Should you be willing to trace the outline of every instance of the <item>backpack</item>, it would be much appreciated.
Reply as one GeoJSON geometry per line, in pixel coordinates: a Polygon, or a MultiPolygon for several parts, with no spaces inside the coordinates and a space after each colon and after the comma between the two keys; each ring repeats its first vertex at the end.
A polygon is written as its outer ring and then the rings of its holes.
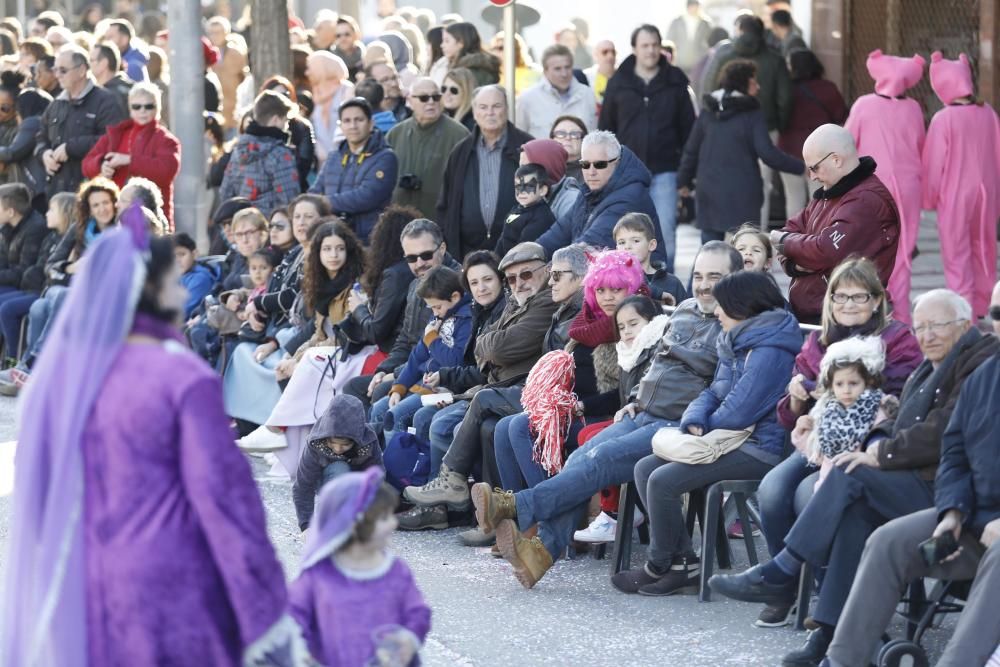
{"type": "Polygon", "coordinates": [[[405,431],[395,433],[387,444],[383,453],[383,463],[386,473],[386,481],[400,491],[409,486],[421,486],[429,480],[430,474],[430,444],[425,440],[405,431]]]}

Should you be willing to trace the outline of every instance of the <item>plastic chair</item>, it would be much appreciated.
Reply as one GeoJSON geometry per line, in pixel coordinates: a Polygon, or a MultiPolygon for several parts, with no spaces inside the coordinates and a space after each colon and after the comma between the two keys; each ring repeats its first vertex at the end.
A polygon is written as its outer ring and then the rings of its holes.
{"type": "MultiPolygon", "coordinates": [[[[613,575],[630,568],[631,564],[632,536],[632,528],[636,506],[642,506],[634,483],[626,483],[621,485],[618,513],[618,524],[619,528],[616,532],[613,551],[611,570],[613,575]]],[[[649,544],[648,519],[648,512],[647,519],[638,529],[641,544],[649,544]]]]}
{"type": "MultiPolygon", "coordinates": [[[[728,480],[712,484],[704,493],[704,514],[701,522],[702,544],[699,602],[711,601],[711,591],[707,583],[713,572],[716,560],[720,569],[729,569],[732,563],[729,543],[725,530],[725,524],[722,509],[724,493],[729,493],[735,503],[739,519],[743,527],[743,538],[751,565],[757,565],[756,543],[752,533],[752,522],[760,523],[759,515],[753,507],[749,505],[748,500],[758,489],[761,480],[728,480]]],[[[694,528],[689,507],[688,528],[694,528]]]]}

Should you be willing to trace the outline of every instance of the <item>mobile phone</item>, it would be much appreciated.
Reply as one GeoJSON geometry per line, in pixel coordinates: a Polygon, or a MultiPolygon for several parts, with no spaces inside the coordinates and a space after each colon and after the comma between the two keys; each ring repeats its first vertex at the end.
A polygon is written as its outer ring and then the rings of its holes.
{"type": "Polygon", "coordinates": [[[921,543],[918,547],[925,563],[929,566],[933,566],[938,564],[958,550],[959,545],[952,532],[949,531],[937,537],[933,537],[921,543]]]}

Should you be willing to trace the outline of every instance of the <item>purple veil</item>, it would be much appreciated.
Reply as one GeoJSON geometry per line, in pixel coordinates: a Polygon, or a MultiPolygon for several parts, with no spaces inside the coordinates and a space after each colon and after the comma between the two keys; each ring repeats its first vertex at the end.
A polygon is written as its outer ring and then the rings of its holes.
{"type": "Polygon", "coordinates": [[[122,227],[103,234],[89,249],[37,363],[22,401],[19,439],[15,457],[15,479],[9,553],[0,620],[0,661],[8,665],[74,667],[87,665],[86,583],[82,523],[84,487],[81,439],[92,408],[130,330],[146,273],[144,257],[150,240],[141,208],[136,204],[122,215],[122,227]]]}

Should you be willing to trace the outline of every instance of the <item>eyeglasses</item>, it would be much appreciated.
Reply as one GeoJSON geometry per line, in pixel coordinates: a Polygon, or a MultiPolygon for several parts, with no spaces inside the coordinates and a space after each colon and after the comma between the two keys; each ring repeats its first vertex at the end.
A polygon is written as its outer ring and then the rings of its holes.
{"type": "Polygon", "coordinates": [[[532,270],[525,269],[516,274],[505,274],[505,280],[510,287],[514,288],[519,281],[523,283],[532,280],[536,273],[544,269],[545,265],[542,266],[532,270]]]}
{"type": "Polygon", "coordinates": [[[134,104],[130,104],[131,110],[136,111],[144,110],[147,111],[152,111],[156,109],[155,103],[143,104],[134,104]]]}
{"type": "Polygon", "coordinates": [[[830,152],[824,156],[821,160],[812,165],[808,166],[809,173],[816,173],[821,165],[824,161],[836,152],[830,152]]]}
{"type": "Polygon", "coordinates": [[[564,131],[560,130],[552,133],[551,137],[554,139],[564,139],[581,140],[585,134],[580,131],[564,131]]]}
{"type": "Polygon", "coordinates": [[[1000,321],[1000,305],[995,305],[990,307],[989,311],[989,315],[992,320],[996,322],[996,321],[1000,321]]]}
{"type": "Polygon", "coordinates": [[[84,62],[68,68],[64,67],[54,67],[53,70],[57,76],[62,76],[75,69],[85,66],[84,62]]]}
{"type": "Polygon", "coordinates": [[[416,263],[418,261],[430,261],[434,256],[437,251],[441,248],[441,244],[439,244],[432,250],[426,251],[416,254],[412,254],[404,255],[404,259],[407,263],[412,264],[416,263]]]}
{"type": "Polygon", "coordinates": [[[612,163],[620,159],[616,157],[610,160],[595,161],[593,162],[582,160],[578,162],[583,170],[588,170],[592,168],[599,170],[605,170],[612,163]]]}
{"type": "Polygon", "coordinates": [[[537,180],[533,179],[529,181],[516,181],[514,186],[515,190],[515,193],[533,193],[537,191],[539,184],[537,180]]]}
{"type": "Polygon", "coordinates": [[[233,237],[237,239],[249,239],[258,234],[259,232],[256,230],[249,230],[247,231],[237,232],[233,234],[233,237]]]}
{"type": "Polygon", "coordinates": [[[567,275],[574,276],[573,272],[568,270],[550,270],[549,274],[553,283],[557,283],[561,280],[563,275],[567,275]]]}
{"type": "Polygon", "coordinates": [[[449,93],[453,95],[459,95],[461,91],[458,87],[454,86],[449,86],[441,85],[441,91],[443,95],[449,93]]]}
{"type": "Polygon", "coordinates": [[[837,304],[846,304],[849,300],[857,304],[863,304],[867,303],[872,299],[873,295],[869,293],[861,293],[849,294],[837,292],[831,293],[831,300],[837,304]]]}
{"type": "Polygon", "coordinates": [[[412,95],[413,98],[423,103],[426,103],[432,100],[436,103],[442,99],[442,95],[438,93],[430,94],[412,95]]]}
{"type": "Polygon", "coordinates": [[[931,332],[936,335],[941,335],[945,333],[949,326],[964,321],[960,319],[944,322],[929,323],[912,328],[912,332],[917,336],[921,336],[929,332],[931,332]]]}

